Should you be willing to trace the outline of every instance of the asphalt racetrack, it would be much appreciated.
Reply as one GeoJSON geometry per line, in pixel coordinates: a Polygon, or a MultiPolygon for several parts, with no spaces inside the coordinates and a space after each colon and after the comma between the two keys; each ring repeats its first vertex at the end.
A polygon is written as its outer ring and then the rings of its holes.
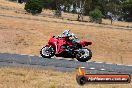
{"type": "Polygon", "coordinates": [[[12,67],[10,66],[17,67],[32,67],[53,69],[61,71],[70,72],[74,71],[80,66],[85,67],[88,72],[91,73],[101,73],[99,74],[108,73],[125,73],[132,74],[132,66],[130,65],[114,64],[109,63],[95,62],[87,61],[89,62],[81,62],[73,60],[60,59],[50,58],[43,58],[38,56],[30,55],[23,55],[15,54],[1,53],[0,56],[0,67],[12,67]]]}

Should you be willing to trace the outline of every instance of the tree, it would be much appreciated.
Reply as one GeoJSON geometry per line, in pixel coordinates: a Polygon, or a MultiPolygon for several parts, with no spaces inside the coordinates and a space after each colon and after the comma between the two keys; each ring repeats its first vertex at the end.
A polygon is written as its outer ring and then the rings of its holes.
{"type": "Polygon", "coordinates": [[[89,12],[93,10],[92,5],[92,0],[86,0],[86,2],[84,6],[84,15],[89,15],[89,12]]]}
{"type": "Polygon", "coordinates": [[[131,21],[132,23],[132,0],[125,0],[127,1],[123,2],[122,7],[123,17],[125,21],[131,21]]]}
{"type": "Polygon", "coordinates": [[[25,8],[24,9],[28,12],[34,14],[32,15],[39,13],[43,12],[42,11],[43,5],[41,0],[28,0],[26,4],[25,3],[25,8]]]}
{"type": "Polygon", "coordinates": [[[76,0],[77,8],[80,10],[76,13],[78,13],[78,17],[77,20],[79,21],[83,21],[84,11],[84,7],[86,3],[87,0],[76,0]],[[81,19],[80,20],[80,18],[81,18],[81,19]]]}
{"type": "Polygon", "coordinates": [[[94,9],[92,12],[91,10],[89,14],[90,16],[90,21],[92,22],[101,23],[102,21],[103,14],[102,13],[99,9],[95,8],[97,9],[94,9]]]}
{"type": "MultiPolygon", "coordinates": [[[[42,0],[42,4],[41,2],[40,4],[41,0],[27,0],[27,2],[25,6],[25,10],[28,12],[35,14],[37,13],[41,13],[42,9],[42,7],[45,8],[49,9],[56,10],[57,14],[58,14],[59,10],[61,13],[61,11],[73,13],[77,13],[78,14],[78,18],[76,19],[79,21],[83,21],[83,16],[86,15],[91,15],[90,13],[95,11],[96,9],[98,12],[98,14],[102,14],[103,16],[103,18],[107,18],[111,19],[111,23],[113,22],[113,18],[117,20],[120,18],[126,21],[132,21],[132,0],[42,0]],[[107,15],[110,13],[112,15],[107,15]]],[[[95,16],[95,13],[94,14],[95,16]]]]}

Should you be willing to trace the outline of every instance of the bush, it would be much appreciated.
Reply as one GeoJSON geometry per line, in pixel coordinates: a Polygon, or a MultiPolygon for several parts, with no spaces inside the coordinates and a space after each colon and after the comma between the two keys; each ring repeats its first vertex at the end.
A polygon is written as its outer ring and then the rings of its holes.
{"type": "Polygon", "coordinates": [[[32,15],[39,13],[43,12],[42,11],[43,6],[42,1],[43,0],[27,0],[27,4],[26,2],[25,7],[24,9],[28,12],[34,14],[32,15]]]}
{"type": "Polygon", "coordinates": [[[91,22],[102,23],[102,19],[103,15],[101,11],[98,9],[94,9],[94,10],[89,12],[90,20],[91,22]]]}

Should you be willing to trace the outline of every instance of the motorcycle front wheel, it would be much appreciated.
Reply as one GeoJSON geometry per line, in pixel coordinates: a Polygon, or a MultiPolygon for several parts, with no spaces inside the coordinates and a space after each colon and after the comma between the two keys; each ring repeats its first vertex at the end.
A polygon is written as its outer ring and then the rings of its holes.
{"type": "Polygon", "coordinates": [[[92,53],[90,49],[84,48],[83,49],[79,49],[78,53],[76,55],[76,59],[81,62],[85,62],[91,59],[92,55],[92,53]]]}
{"type": "Polygon", "coordinates": [[[40,55],[45,58],[50,58],[54,56],[55,52],[54,48],[51,46],[47,46],[43,47],[40,51],[40,55]]]}

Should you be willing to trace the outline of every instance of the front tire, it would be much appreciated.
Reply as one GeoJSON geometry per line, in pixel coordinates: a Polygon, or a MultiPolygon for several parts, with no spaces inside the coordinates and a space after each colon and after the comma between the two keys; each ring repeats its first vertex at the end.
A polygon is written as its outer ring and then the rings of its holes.
{"type": "Polygon", "coordinates": [[[76,58],[78,61],[85,62],[91,59],[92,55],[92,53],[90,49],[84,48],[82,49],[80,49],[76,55],[76,58]]]}
{"type": "Polygon", "coordinates": [[[43,47],[40,51],[40,55],[45,58],[50,58],[54,56],[55,52],[54,48],[51,46],[47,46],[43,47]]]}

